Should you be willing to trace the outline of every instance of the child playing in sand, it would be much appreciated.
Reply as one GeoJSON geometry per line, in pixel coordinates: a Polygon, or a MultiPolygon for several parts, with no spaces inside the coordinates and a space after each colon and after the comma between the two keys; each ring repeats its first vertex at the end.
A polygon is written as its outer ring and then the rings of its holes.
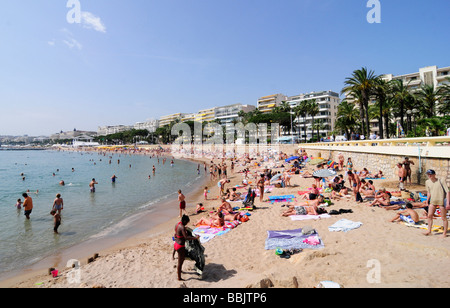
{"type": "Polygon", "coordinates": [[[395,216],[390,222],[403,221],[408,222],[406,223],[417,224],[419,221],[419,216],[417,212],[413,209],[413,205],[411,203],[407,203],[406,205],[406,209],[403,211],[398,212],[395,216]]]}
{"type": "Polygon", "coordinates": [[[208,187],[205,187],[204,190],[204,197],[205,201],[208,200],[208,187]]]}
{"type": "Polygon", "coordinates": [[[198,203],[196,208],[196,212],[197,214],[203,212],[205,210],[202,203],[198,203]]]}

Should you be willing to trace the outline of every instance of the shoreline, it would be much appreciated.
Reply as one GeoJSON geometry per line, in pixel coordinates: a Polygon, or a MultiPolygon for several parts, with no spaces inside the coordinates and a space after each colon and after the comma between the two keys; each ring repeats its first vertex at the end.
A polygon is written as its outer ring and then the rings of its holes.
{"type": "MultiPolygon", "coordinates": [[[[66,263],[71,259],[79,260],[81,265],[87,264],[87,259],[97,253],[101,256],[107,255],[119,250],[139,245],[146,241],[149,237],[161,234],[166,230],[169,225],[175,225],[178,220],[178,214],[177,197],[170,197],[165,200],[156,204],[155,208],[147,210],[142,213],[135,214],[119,222],[116,226],[127,220],[133,220],[137,225],[129,225],[113,235],[100,236],[100,238],[96,238],[96,235],[84,241],[63,249],[53,256],[47,256],[23,269],[2,273],[0,276],[0,288],[10,288],[30,280],[48,277],[48,269],[52,267],[61,269],[66,267],[66,263]]],[[[203,196],[203,186],[212,184],[209,178],[209,174],[205,174],[201,183],[192,183],[191,192],[182,192],[186,195],[187,206],[186,210],[194,210],[197,204],[193,204],[203,196]]],[[[203,163],[203,161],[189,158],[178,158],[175,159],[188,161],[192,163],[203,163]]],[[[160,157],[168,157],[171,155],[161,155],[160,157]]],[[[127,155],[142,155],[141,153],[127,155]]]]}

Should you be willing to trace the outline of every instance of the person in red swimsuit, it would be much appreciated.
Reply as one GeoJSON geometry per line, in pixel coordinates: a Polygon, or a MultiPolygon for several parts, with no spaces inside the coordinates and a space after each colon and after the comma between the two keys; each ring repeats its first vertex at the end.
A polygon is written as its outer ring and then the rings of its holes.
{"type": "Polygon", "coordinates": [[[174,259],[175,250],[178,254],[178,260],[177,273],[179,282],[184,280],[181,277],[181,273],[183,262],[184,264],[185,256],[186,252],[185,245],[186,240],[198,240],[200,236],[193,237],[187,235],[186,228],[185,226],[190,222],[190,218],[186,215],[183,215],[180,222],[176,225],[175,229],[175,233],[174,240],[175,238],[174,249],[173,257],[174,259]]]}

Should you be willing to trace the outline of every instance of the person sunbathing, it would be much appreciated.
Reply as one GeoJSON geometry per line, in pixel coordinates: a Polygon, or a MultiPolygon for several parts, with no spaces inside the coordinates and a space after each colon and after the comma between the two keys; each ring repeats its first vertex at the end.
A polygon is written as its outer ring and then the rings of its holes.
{"type": "Polygon", "coordinates": [[[319,195],[319,191],[316,184],[312,184],[312,188],[310,192],[311,193],[307,193],[300,196],[299,199],[305,200],[316,200],[319,195]]]}
{"type": "Polygon", "coordinates": [[[211,215],[211,217],[209,218],[201,218],[196,224],[196,226],[201,225],[206,225],[212,227],[223,227],[225,223],[225,220],[223,214],[220,212],[215,215],[211,215]]]}
{"type": "Polygon", "coordinates": [[[232,213],[233,211],[232,207],[230,203],[226,201],[226,198],[222,198],[222,204],[218,207],[217,212],[217,213],[224,212],[225,214],[232,213]]]}
{"type": "Polygon", "coordinates": [[[289,206],[289,209],[284,212],[283,212],[281,216],[288,217],[286,216],[299,215],[319,215],[325,213],[326,213],[326,211],[318,207],[320,204],[324,202],[324,198],[321,194],[316,200],[308,201],[299,203],[292,205],[289,206]]]}
{"type": "Polygon", "coordinates": [[[367,206],[390,206],[390,199],[391,197],[389,193],[387,193],[385,188],[381,189],[375,194],[375,200],[367,206]]]}
{"type": "Polygon", "coordinates": [[[312,178],[313,176],[314,175],[307,170],[306,170],[302,172],[299,177],[306,178],[312,178]]]}
{"type": "Polygon", "coordinates": [[[368,168],[363,168],[362,172],[361,170],[359,174],[360,178],[365,179],[363,178],[369,177],[370,173],[367,169],[368,168]]]}
{"type": "Polygon", "coordinates": [[[372,178],[379,179],[383,177],[384,177],[384,175],[382,171],[380,170],[379,172],[373,175],[374,174],[369,174],[369,177],[372,178]]]}

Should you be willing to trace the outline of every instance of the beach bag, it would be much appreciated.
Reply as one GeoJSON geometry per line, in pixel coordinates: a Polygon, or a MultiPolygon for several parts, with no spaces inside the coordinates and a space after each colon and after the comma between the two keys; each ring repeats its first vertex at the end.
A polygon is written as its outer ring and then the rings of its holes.
{"type": "MultiPolygon", "coordinates": [[[[445,189],[440,179],[439,180],[439,181],[444,192],[444,196],[448,195],[447,194],[445,189]]],[[[446,206],[447,202],[447,198],[444,197],[444,206],[446,206]]],[[[445,208],[448,210],[450,210],[450,206],[445,208]]]]}
{"type": "Polygon", "coordinates": [[[411,194],[409,192],[405,191],[401,191],[401,198],[403,199],[407,199],[411,197],[411,194]]]}
{"type": "Polygon", "coordinates": [[[240,220],[242,222],[247,222],[249,219],[250,218],[246,215],[245,215],[241,217],[240,220]]]}

